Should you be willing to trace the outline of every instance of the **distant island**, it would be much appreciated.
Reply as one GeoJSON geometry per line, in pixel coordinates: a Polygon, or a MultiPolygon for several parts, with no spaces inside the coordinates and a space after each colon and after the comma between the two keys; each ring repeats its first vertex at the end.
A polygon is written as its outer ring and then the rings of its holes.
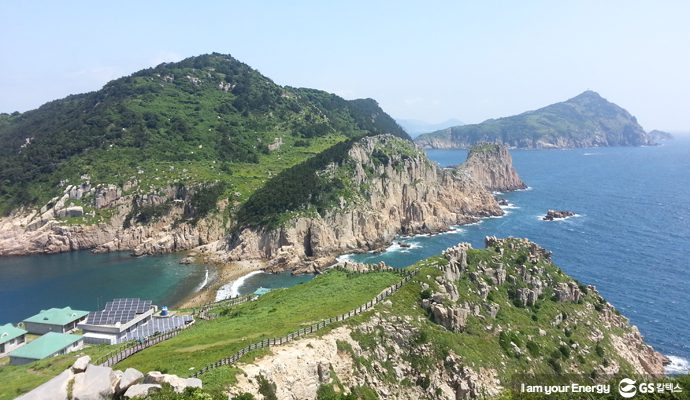
{"type": "Polygon", "coordinates": [[[648,134],[651,140],[655,143],[660,143],[669,140],[673,139],[673,135],[670,133],[663,131],[657,130],[653,130],[648,133],[648,134]]]}
{"type": "Polygon", "coordinates": [[[425,133],[444,129],[456,126],[464,125],[464,122],[456,118],[452,118],[439,123],[431,123],[426,121],[411,119],[406,119],[396,118],[395,121],[413,138],[425,133]]]}
{"type": "Polygon", "coordinates": [[[634,116],[624,109],[608,101],[593,91],[587,91],[569,100],[513,116],[488,120],[478,124],[457,126],[420,135],[414,140],[418,145],[425,148],[447,149],[454,148],[467,148],[480,142],[493,142],[502,143],[515,148],[569,148],[615,146],[636,146],[656,144],[668,136],[665,132],[655,131],[648,133],[641,127],[634,116]]]}

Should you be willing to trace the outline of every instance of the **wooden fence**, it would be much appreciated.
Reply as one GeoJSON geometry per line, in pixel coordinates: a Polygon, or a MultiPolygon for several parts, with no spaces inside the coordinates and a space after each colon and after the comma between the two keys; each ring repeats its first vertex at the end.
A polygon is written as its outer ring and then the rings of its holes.
{"type": "Polygon", "coordinates": [[[97,365],[111,367],[138,352],[176,336],[181,332],[190,326],[193,325],[194,321],[185,325],[158,335],[150,337],[144,340],[140,341],[135,340],[130,342],[127,346],[99,358],[95,363],[97,365]]]}
{"type": "Polygon", "coordinates": [[[399,282],[389,287],[383,291],[373,299],[362,305],[348,312],[341,315],[323,320],[317,323],[290,333],[284,337],[266,339],[249,345],[243,348],[232,355],[205,366],[191,375],[191,377],[197,377],[211,370],[222,366],[234,364],[244,355],[252,351],[272,346],[282,345],[298,338],[320,330],[331,324],[343,321],[360,314],[368,310],[398,290],[415,275],[408,271],[400,271],[399,274],[403,275],[403,279],[399,282]]]}
{"type": "MultiPolygon", "coordinates": [[[[148,338],[142,341],[132,340],[124,347],[109,353],[97,359],[95,364],[110,367],[120,362],[138,352],[176,336],[182,331],[194,323],[184,325],[173,330],[148,338]]],[[[228,307],[238,305],[252,300],[257,297],[253,295],[247,295],[205,304],[198,309],[194,310],[193,315],[199,319],[210,320],[216,317],[216,314],[209,314],[209,310],[221,306],[226,306],[228,307]]]]}
{"type": "Polygon", "coordinates": [[[257,296],[253,294],[249,294],[247,295],[241,296],[233,298],[221,300],[216,302],[208,303],[203,305],[198,309],[194,310],[193,315],[197,318],[205,320],[210,320],[216,318],[218,314],[209,314],[209,310],[218,307],[223,306],[228,307],[237,305],[242,304],[246,302],[251,301],[257,298],[257,296]]]}

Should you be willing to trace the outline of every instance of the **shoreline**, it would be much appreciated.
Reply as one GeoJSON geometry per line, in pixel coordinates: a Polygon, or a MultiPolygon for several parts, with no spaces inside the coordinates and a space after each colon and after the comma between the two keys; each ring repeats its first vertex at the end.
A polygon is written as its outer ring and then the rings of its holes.
{"type": "Polygon", "coordinates": [[[196,263],[207,267],[209,271],[209,275],[207,283],[201,288],[185,296],[173,306],[176,309],[186,309],[199,307],[204,304],[215,302],[217,293],[220,288],[225,285],[231,283],[252,272],[264,270],[265,265],[263,262],[255,260],[247,261],[238,261],[226,263],[214,263],[199,259],[196,263]]]}

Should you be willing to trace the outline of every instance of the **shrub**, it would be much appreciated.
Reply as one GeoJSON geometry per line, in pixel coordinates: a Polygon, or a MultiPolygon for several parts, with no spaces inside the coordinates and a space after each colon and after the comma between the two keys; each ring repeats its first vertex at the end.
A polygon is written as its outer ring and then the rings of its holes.
{"type": "Polygon", "coordinates": [[[531,340],[527,342],[526,346],[530,354],[534,357],[538,357],[540,354],[540,350],[539,345],[535,342],[531,340]]]}
{"type": "Polygon", "coordinates": [[[548,361],[549,364],[557,374],[561,374],[563,371],[562,366],[558,359],[552,358],[548,361]]]}
{"type": "Polygon", "coordinates": [[[568,359],[570,357],[571,353],[571,352],[570,348],[566,345],[562,345],[558,347],[561,354],[562,354],[564,359],[568,359]]]}
{"type": "Polygon", "coordinates": [[[276,393],[276,387],[275,383],[268,381],[263,375],[259,375],[257,379],[259,384],[259,393],[263,395],[266,400],[278,400],[276,393]]]}

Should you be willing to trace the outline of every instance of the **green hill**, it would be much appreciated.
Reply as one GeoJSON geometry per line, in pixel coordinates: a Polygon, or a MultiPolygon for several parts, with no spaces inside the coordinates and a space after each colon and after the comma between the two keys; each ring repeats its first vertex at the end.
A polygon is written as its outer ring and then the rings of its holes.
{"type": "Polygon", "coordinates": [[[521,148],[556,148],[610,146],[635,146],[652,144],[649,137],[634,117],[624,109],[608,101],[595,92],[587,91],[564,102],[553,104],[543,108],[513,116],[488,120],[479,124],[458,126],[421,135],[414,140],[421,146],[429,148],[466,148],[481,142],[500,142],[512,147],[521,148]]]}
{"type": "Polygon", "coordinates": [[[223,181],[227,192],[239,192],[243,199],[261,185],[265,177],[304,160],[341,141],[366,135],[389,133],[409,139],[406,133],[371,99],[347,101],[335,95],[318,90],[279,86],[250,67],[229,56],[215,53],[186,59],[180,62],[162,64],[110,82],[100,90],[50,102],[33,111],[0,115],[0,211],[6,213],[21,205],[41,205],[61,192],[61,184],[81,182],[84,174],[95,184],[108,183],[121,185],[136,178],[139,184],[155,187],[170,184],[190,184],[223,181]]]}

